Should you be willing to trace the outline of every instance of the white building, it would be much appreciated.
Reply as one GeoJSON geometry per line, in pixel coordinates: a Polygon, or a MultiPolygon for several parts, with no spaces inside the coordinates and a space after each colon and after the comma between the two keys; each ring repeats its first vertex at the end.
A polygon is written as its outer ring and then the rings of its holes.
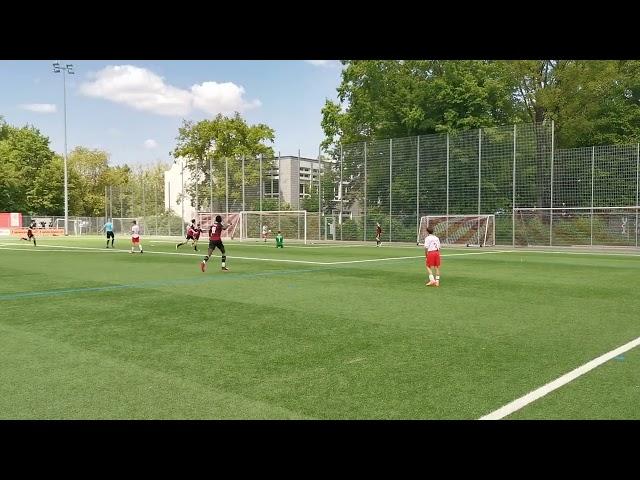
{"type": "Polygon", "coordinates": [[[185,160],[178,158],[174,163],[169,170],[164,172],[165,209],[174,212],[177,216],[181,216],[184,222],[188,222],[195,217],[196,209],[192,205],[186,193],[187,187],[193,180],[188,169],[187,170],[185,160]],[[182,203],[183,193],[183,185],[184,187],[184,197],[186,201],[182,203]]]}
{"type": "MultiPolygon", "coordinates": [[[[293,210],[303,209],[302,199],[310,197],[312,188],[317,192],[319,175],[332,167],[333,162],[324,160],[321,173],[320,162],[316,159],[294,156],[280,156],[273,159],[273,168],[263,171],[263,199],[278,199],[290,205],[293,210]]],[[[177,159],[169,170],[164,173],[165,189],[165,208],[171,210],[186,222],[195,217],[196,211],[186,193],[188,185],[194,183],[195,177],[191,175],[183,159],[177,159]],[[182,203],[183,184],[186,202],[182,203]]],[[[334,194],[334,203],[332,207],[335,211],[339,211],[340,196],[344,193],[336,184],[334,194]]],[[[358,206],[344,204],[343,209],[345,214],[358,214],[358,206]]],[[[348,180],[344,179],[342,188],[348,189],[348,180]]],[[[259,190],[259,186],[253,188],[259,190]]]]}

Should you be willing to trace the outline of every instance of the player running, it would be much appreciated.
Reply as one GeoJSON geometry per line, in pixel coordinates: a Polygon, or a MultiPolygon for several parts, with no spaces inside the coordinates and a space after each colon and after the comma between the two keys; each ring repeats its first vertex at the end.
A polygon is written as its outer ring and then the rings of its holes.
{"type": "Polygon", "coordinates": [[[207,255],[204,258],[201,263],[201,268],[202,272],[205,272],[207,263],[215,249],[218,248],[221,253],[221,261],[222,271],[226,271],[230,270],[226,266],[226,259],[225,248],[222,242],[221,237],[222,231],[227,229],[230,225],[223,224],[221,215],[217,215],[215,218],[215,222],[209,229],[209,246],[207,255]]]}
{"type": "Polygon", "coordinates": [[[192,219],[186,233],[186,238],[185,242],[183,242],[176,244],[176,250],[181,246],[186,244],[191,240],[193,244],[194,239],[194,235],[196,227],[196,220],[192,219]]]}
{"type": "Polygon", "coordinates": [[[34,246],[36,246],[36,239],[34,233],[33,233],[37,225],[35,221],[33,219],[28,228],[27,229],[27,238],[22,237],[21,240],[29,241],[33,241],[34,246]]]}
{"type": "Polygon", "coordinates": [[[201,233],[203,233],[200,223],[198,223],[194,230],[192,243],[195,251],[198,251],[197,246],[201,233]]]}

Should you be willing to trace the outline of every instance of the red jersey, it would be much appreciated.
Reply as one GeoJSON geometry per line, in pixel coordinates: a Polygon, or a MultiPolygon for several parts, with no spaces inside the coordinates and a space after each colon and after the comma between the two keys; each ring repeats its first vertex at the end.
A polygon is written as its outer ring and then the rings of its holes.
{"type": "Polygon", "coordinates": [[[197,229],[194,229],[192,235],[194,239],[198,240],[202,231],[203,230],[199,228],[195,228],[197,229]]]}
{"type": "Polygon", "coordinates": [[[220,241],[221,239],[221,234],[223,230],[222,224],[220,223],[213,223],[215,224],[210,227],[209,232],[210,241],[220,241]]]}
{"type": "Polygon", "coordinates": [[[377,236],[381,235],[382,231],[381,227],[377,226],[376,229],[376,234],[377,236]]]}

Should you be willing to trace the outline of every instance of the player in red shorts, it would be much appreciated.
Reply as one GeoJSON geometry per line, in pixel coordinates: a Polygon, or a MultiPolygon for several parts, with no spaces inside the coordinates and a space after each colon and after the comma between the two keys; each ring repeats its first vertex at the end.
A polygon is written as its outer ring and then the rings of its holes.
{"type": "Polygon", "coordinates": [[[131,233],[131,237],[132,245],[130,253],[133,254],[134,252],[134,248],[135,246],[139,247],[139,250],[141,254],[143,253],[143,249],[141,244],[140,241],[140,229],[135,220],[132,223],[131,233]]]}
{"type": "Polygon", "coordinates": [[[209,229],[209,246],[207,254],[201,263],[201,268],[202,272],[205,272],[207,263],[216,247],[219,249],[222,255],[221,260],[222,271],[226,271],[230,270],[226,266],[226,259],[225,248],[222,242],[221,237],[222,231],[227,229],[229,226],[222,223],[222,217],[218,214],[215,218],[215,222],[209,229]]]}
{"type": "Polygon", "coordinates": [[[425,285],[439,287],[440,273],[440,247],[441,247],[439,238],[433,234],[434,231],[432,227],[428,227],[427,231],[429,235],[425,238],[424,245],[426,258],[425,262],[429,277],[429,282],[425,285]],[[435,278],[431,269],[434,268],[436,273],[435,278]]]}

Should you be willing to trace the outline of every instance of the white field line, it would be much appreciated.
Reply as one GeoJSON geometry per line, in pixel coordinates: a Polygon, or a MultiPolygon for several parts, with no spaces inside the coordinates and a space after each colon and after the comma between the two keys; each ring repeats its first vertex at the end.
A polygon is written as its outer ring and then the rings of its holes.
{"type": "MultiPolygon", "coordinates": [[[[238,256],[227,255],[227,257],[237,259],[274,262],[291,263],[296,263],[318,265],[334,265],[385,261],[424,258],[424,255],[400,257],[392,257],[372,259],[330,262],[322,262],[301,260],[266,258],[238,256]]],[[[16,249],[6,248],[5,245],[12,246],[19,246],[24,245],[19,243],[5,243],[0,245],[0,249],[6,250],[29,251],[45,251],[44,248],[55,248],[69,250],[100,251],[106,253],[112,251],[123,253],[130,252],[130,250],[120,249],[110,249],[94,247],[81,247],[61,245],[43,245],[30,249],[24,248],[16,249]]],[[[145,253],[150,254],[172,255],[185,256],[202,256],[202,253],[161,252],[147,250],[145,253]]],[[[506,251],[497,251],[474,252],[454,253],[441,255],[444,257],[501,253],[506,251]]],[[[56,250],[46,250],[50,252],[56,250]]]]}
{"type": "Polygon", "coordinates": [[[640,345],[640,337],[631,341],[594,359],[587,363],[581,366],[529,393],[490,413],[480,418],[480,420],[496,420],[501,419],[521,409],[527,405],[583,375],[615,357],[631,349],[640,345]]]}

